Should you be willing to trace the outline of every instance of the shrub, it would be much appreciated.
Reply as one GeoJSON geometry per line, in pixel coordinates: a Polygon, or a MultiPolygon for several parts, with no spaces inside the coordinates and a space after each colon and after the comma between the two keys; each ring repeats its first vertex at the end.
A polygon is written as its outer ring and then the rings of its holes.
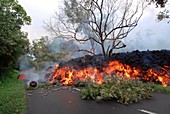
{"type": "Polygon", "coordinates": [[[85,88],[80,91],[80,95],[82,99],[86,99],[101,100],[116,100],[116,101],[124,104],[128,104],[131,103],[136,102],[142,99],[147,99],[151,97],[152,97],[153,89],[153,84],[151,83],[144,83],[138,80],[124,78],[108,77],[109,76],[105,77],[105,83],[101,84],[92,83],[87,85],[85,88]]]}
{"type": "Polygon", "coordinates": [[[1,0],[0,3],[0,58],[1,62],[0,67],[0,78],[4,78],[1,76],[6,74],[5,73],[15,66],[17,60],[20,56],[25,54],[28,52],[29,46],[29,41],[27,38],[27,33],[21,31],[21,27],[25,25],[29,25],[31,21],[31,18],[27,14],[23,7],[19,4],[17,0],[1,0]]]}

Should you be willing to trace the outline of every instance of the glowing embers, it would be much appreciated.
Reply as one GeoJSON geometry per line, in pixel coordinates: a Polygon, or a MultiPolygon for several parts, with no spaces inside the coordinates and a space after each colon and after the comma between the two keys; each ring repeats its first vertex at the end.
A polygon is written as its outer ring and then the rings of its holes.
{"type": "Polygon", "coordinates": [[[100,71],[96,69],[98,68],[92,68],[92,67],[81,69],[75,70],[74,68],[70,67],[65,67],[57,69],[53,76],[51,81],[49,82],[52,83],[56,80],[56,79],[60,81],[60,83],[67,84],[65,85],[72,84],[77,81],[79,80],[84,81],[88,81],[95,82],[100,84],[103,83],[103,74],[102,72],[98,72],[100,71]]]}
{"type": "Polygon", "coordinates": [[[161,82],[161,84],[165,87],[168,85],[170,85],[170,67],[168,66],[163,66],[165,67],[160,67],[159,70],[157,70],[151,69],[147,70],[147,75],[144,77],[147,77],[143,79],[150,81],[153,80],[155,80],[161,82]]]}
{"type": "Polygon", "coordinates": [[[19,75],[18,74],[17,79],[24,80],[26,79],[26,76],[24,75],[19,75]]]}
{"type": "Polygon", "coordinates": [[[50,81],[51,84],[57,80],[61,83],[66,85],[70,85],[74,84],[78,80],[86,82],[87,81],[94,82],[100,84],[102,84],[104,81],[104,76],[109,75],[109,76],[114,75],[121,77],[125,77],[124,76],[131,79],[140,79],[144,81],[149,81],[149,82],[153,81],[160,82],[164,86],[170,85],[170,67],[168,66],[160,67],[159,70],[150,69],[146,70],[145,71],[141,69],[136,67],[132,67],[128,65],[124,64],[119,61],[115,60],[117,61],[111,61],[104,67],[99,69],[95,67],[91,67],[76,69],[72,67],[64,66],[66,67],[59,67],[59,65],[56,65],[56,70],[55,70],[51,80],[50,81]]]}
{"type": "Polygon", "coordinates": [[[107,73],[108,75],[112,75],[114,72],[116,75],[117,76],[125,76],[129,78],[133,78],[143,76],[140,74],[141,70],[134,67],[130,67],[129,65],[123,64],[121,62],[117,61],[112,61],[110,62],[109,62],[108,66],[105,68],[103,68],[103,71],[107,73]]]}

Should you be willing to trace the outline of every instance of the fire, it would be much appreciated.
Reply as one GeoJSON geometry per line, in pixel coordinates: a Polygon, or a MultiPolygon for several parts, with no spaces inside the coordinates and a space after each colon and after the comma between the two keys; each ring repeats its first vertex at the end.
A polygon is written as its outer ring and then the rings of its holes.
{"type": "Polygon", "coordinates": [[[55,81],[57,79],[59,79],[61,83],[68,85],[68,84],[72,84],[76,81],[79,80],[84,81],[88,81],[86,80],[93,82],[99,83],[99,84],[103,83],[103,77],[102,73],[101,73],[96,69],[98,68],[92,68],[92,67],[81,69],[83,70],[75,70],[74,68],[66,67],[62,67],[64,68],[57,69],[53,76],[53,79],[49,82],[51,83],[55,81]]]}
{"type": "MultiPolygon", "coordinates": [[[[156,81],[160,81],[165,88],[167,85],[170,85],[170,72],[166,69],[169,69],[170,67],[169,66],[165,66],[160,68],[162,70],[157,71],[159,70],[149,69],[147,72],[147,76],[153,79],[156,79],[156,81]]],[[[147,81],[149,79],[148,77],[147,81]]]]}
{"type": "Polygon", "coordinates": [[[27,79],[26,78],[26,76],[24,75],[18,75],[18,77],[17,78],[21,80],[27,79]]]}
{"type": "Polygon", "coordinates": [[[163,87],[166,87],[168,85],[164,82],[164,78],[162,77],[158,77],[158,79],[161,83],[162,82],[163,87]]]}
{"type": "Polygon", "coordinates": [[[122,77],[126,76],[127,78],[134,79],[142,79],[142,80],[151,82],[152,81],[161,82],[161,84],[165,87],[168,85],[170,85],[170,70],[169,72],[170,66],[168,66],[160,67],[160,70],[149,69],[145,71],[139,68],[129,66],[129,65],[124,64],[119,61],[115,60],[110,62],[104,67],[101,69],[99,69],[95,67],[89,67],[81,69],[76,69],[72,67],[67,66],[63,67],[59,67],[58,63],[56,66],[56,69],[52,78],[50,82],[51,83],[56,82],[54,81],[59,80],[60,83],[67,85],[73,84],[77,81],[80,80],[85,82],[86,81],[94,82],[100,84],[102,84],[104,81],[104,76],[106,75],[110,76],[115,75],[121,77],[122,77]]]}
{"type": "Polygon", "coordinates": [[[133,68],[128,65],[120,63],[122,62],[116,61],[112,61],[110,62],[109,62],[108,66],[105,68],[103,68],[104,72],[105,72],[109,75],[113,75],[111,74],[115,73],[117,77],[118,76],[125,76],[129,78],[133,78],[141,76],[140,71],[140,70],[134,67],[135,68],[133,68]]]}

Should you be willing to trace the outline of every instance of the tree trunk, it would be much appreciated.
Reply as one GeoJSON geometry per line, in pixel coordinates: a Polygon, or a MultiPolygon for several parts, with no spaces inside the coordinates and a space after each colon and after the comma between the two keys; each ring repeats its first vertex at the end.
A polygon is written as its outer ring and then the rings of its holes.
{"type": "Polygon", "coordinates": [[[113,51],[113,47],[111,50],[110,48],[108,55],[109,53],[109,57],[111,57],[113,51]]]}
{"type": "Polygon", "coordinates": [[[105,53],[104,43],[101,44],[102,48],[103,56],[106,57],[106,51],[105,53]]]}

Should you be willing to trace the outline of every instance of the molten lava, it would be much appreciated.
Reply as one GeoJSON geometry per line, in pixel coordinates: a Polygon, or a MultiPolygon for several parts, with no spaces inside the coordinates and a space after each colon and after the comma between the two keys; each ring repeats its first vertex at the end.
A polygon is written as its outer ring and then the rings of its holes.
{"type": "Polygon", "coordinates": [[[104,81],[104,76],[108,75],[109,76],[115,75],[118,76],[122,77],[125,76],[128,78],[133,79],[140,79],[144,81],[148,81],[150,82],[154,80],[154,81],[159,82],[165,87],[168,85],[170,85],[170,70],[169,72],[170,66],[168,66],[160,67],[159,70],[149,69],[145,71],[139,68],[128,66],[130,65],[127,65],[115,60],[108,63],[106,66],[99,70],[98,68],[94,67],[89,67],[81,69],[76,69],[72,67],[64,66],[66,67],[59,67],[59,65],[56,65],[56,69],[52,78],[50,82],[51,83],[56,82],[54,81],[59,80],[60,83],[67,85],[73,84],[77,81],[79,80],[82,81],[87,81],[94,82],[100,84],[102,84],[104,81]]]}
{"type": "Polygon", "coordinates": [[[26,79],[26,76],[24,75],[18,75],[17,79],[24,80],[26,79]]]}

